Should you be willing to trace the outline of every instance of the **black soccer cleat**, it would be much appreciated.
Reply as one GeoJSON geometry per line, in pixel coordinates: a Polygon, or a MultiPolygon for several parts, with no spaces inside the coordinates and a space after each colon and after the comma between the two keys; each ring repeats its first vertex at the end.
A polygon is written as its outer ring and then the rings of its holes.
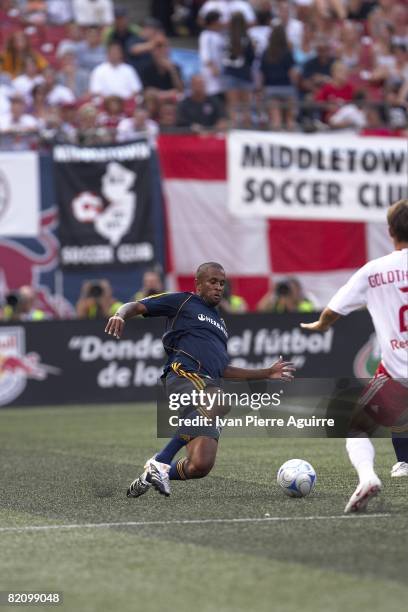
{"type": "Polygon", "coordinates": [[[152,485],[148,482],[144,480],[142,476],[139,476],[130,484],[127,490],[127,498],[136,498],[146,493],[150,489],[152,485]]]}

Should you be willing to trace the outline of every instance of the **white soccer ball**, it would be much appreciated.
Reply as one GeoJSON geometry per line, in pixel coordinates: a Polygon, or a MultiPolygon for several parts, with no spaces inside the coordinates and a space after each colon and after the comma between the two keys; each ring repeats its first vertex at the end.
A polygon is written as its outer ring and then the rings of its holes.
{"type": "Polygon", "coordinates": [[[316,479],[316,473],[311,464],[306,461],[299,459],[292,459],[285,462],[279,469],[277,475],[277,484],[281,487],[285,494],[291,497],[307,497],[315,487],[316,479]]]}

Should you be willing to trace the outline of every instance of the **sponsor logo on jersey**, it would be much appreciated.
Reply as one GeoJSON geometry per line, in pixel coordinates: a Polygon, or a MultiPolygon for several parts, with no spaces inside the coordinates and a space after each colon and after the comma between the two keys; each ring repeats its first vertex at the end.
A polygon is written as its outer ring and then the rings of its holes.
{"type": "Polygon", "coordinates": [[[204,314],[201,313],[197,315],[198,319],[202,322],[207,322],[213,325],[222,331],[227,338],[228,334],[226,330],[223,326],[222,324],[210,317],[204,314]]]}

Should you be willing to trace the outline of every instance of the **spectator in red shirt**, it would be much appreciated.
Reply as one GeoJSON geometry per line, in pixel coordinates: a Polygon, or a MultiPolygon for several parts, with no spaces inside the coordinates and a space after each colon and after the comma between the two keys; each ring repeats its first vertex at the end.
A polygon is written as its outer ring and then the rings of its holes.
{"type": "Polygon", "coordinates": [[[316,101],[321,103],[324,105],[323,116],[323,121],[327,122],[331,115],[340,107],[343,102],[349,102],[353,99],[354,91],[354,87],[350,81],[349,76],[349,71],[346,65],[339,61],[335,61],[331,69],[331,80],[320,88],[317,92],[315,98],[316,101]]]}

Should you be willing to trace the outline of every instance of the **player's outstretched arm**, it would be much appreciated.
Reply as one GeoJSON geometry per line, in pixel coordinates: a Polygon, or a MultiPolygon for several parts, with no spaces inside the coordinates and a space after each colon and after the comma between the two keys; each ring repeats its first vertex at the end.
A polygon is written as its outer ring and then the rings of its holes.
{"type": "Polygon", "coordinates": [[[301,323],[300,326],[304,329],[312,331],[316,331],[325,332],[339,319],[341,315],[337,313],[326,307],[321,314],[319,320],[311,323],[301,323]]]}
{"type": "Polygon", "coordinates": [[[223,376],[225,379],[244,380],[254,380],[277,379],[283,380],[288,382],[294,379],[293,373],[294,373],[296,369],[293,363],[284,361],[281,356],[278,361],[277,361],[268,368],[256,369],[239,368],[232,366],[228,366],[224,371],[223,376]]]}
{"type": "Polygon", "coordinates": [[[122,335],[126,320],[132,318],[136,316],[145,314],[147,310],[143,303],[137,302],[131,302],[122,305],[118,310],[114,316],[110,317],[106,326],[105,332],[119,339],[122,335]]]}

